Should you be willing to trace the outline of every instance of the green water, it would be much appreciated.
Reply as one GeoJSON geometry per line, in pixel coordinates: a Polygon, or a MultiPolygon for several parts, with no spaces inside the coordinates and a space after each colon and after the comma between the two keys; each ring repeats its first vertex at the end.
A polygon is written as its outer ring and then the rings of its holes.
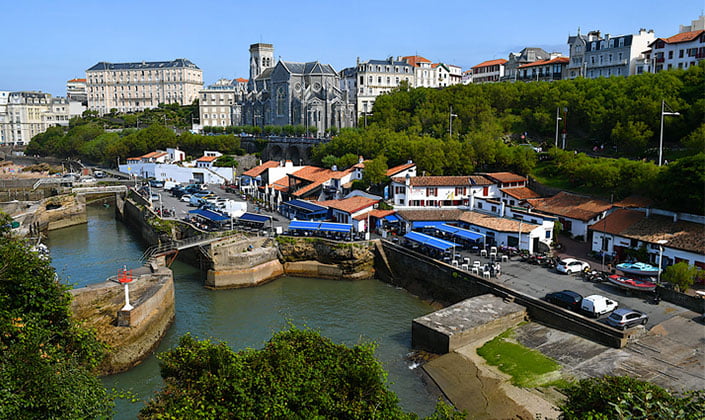
{"type": "MultiPolygon", "coordinates": [[[[429,414],[435,405],[435,397],[429,393],[405,356],[411,349],[411,319],[432,311],[430,306],[406,292],[375,280],[351,282],[284,277],[255,288],[213,291],[202,288],[203,274],[191,266],[177,262],[172,267],[174,271],[176,302],[176,320],[156,351],[161,352],[173,347],[181,336],[189,331],[194,336],[225,341],[234,349],[261,348],[274,332],[283,328],[289,320],[299,327],[308,326],[339,343],[354,344],[363,341],[374,341],[378,346],[376,355],[389,373],[390,386],[399,396],[404,409],[424,415],[429,414]]],[[[134,268],[142,252],[141,246],[122,224],[113,219],[111,210],[90,210],[88,224],[52,232],[48,242],[54,263],[61,275],[68,275],[73,283],[81,285],[102,281],[124,264],[134,268]]],[[[130,389],[142,400],[148,399],[161,385],[157,359],[153,355],[128,372],[104,378],[105,386],[130,389]]],[[[134,418],[142,405],[118,401],[116,418],[134,418]]]]}

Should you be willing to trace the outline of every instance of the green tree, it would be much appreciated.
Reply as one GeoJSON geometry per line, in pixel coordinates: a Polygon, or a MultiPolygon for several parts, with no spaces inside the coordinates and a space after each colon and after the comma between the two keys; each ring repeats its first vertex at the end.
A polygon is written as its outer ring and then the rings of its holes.
{"type": "Polygon", "coordinates": [[[653,132],[649,130],[647,124],[641,121],[629,121],[625,124],[623,126],[621,122],[617,122],[611,133],[611,138],[618,148],[623,150],[632,155],[638,154],[644,151],[649,139],[653,136],[653,132]]]}
{"type": "MultiPolygon", "coordinates": [[[[93,372],[103,356],[104,347],[97,341],[92,333],[81,328],[70,316],[70,295],[67,287],[55,280],[55,272],[48,262],[31,251],[26,240],[14,238],[7,230],[0,230],[0,333],[0,418],[91,418],[111,416],[113,404],[111,397],[93,372]]],[[[0,224],[8,218],[0,213],[0,224]]]]}
{"type": "Polygon", "coordinates": [[[606,376],[601,378],[593,378],[583,379],[566,389],[567,400],[560,407],[566,420],[588,420],[635,419],[670,420],[693,420],[702,418],[702,414],[705,410],[705,391],[689,392],[682,396],[676,396],[664,389],[650,383],[627,377],[606,376]]]}
{"type": "Polygon", "coordinates": [[[383,154],[365,163],[365,167],[363,173],[363,182],[369,185],[376,185],[381,183],[387,179],[386,173],[388,169],[387,164],[387,159],[383,154]]]}
{"type": "Polygon", "coordinates": [[[705,152],[705,124],[701,124],[700,126],[693,131],[687,136],[683,138],[682,143],[690,153],[695,154],[705,152]]]}
{"type": "MultiPolygon", "coordinates": [[[[348,347],[336,344],[316,332],[291,327],[287,330],[276,333],[262,350],[245,350],[235,353],[226,344],[207,341],[198,341],[187,335],[181,338],[178,347],[159,356],[161,372],[165,385],[140,413],[141,418],[192,418],[215,419],[227,418],[248,419],[331,419],[335,418],[358,419],[416,419],[416,415],[403,412],[399,405],[397,396],[387,388],[385,371],[374,357],[374,345],[364,344],[348,347]]],[[[437,410],[446,416],[437,419],[461,419],[461,414],[446,410],[437,410]]]]}
{"type": "Polygon", "coordinates": [[[666,267],[661,275],[661,279],[676,286],[681,291],[685,291],[692,286],[699,271],[696,267],[692,266],[685,262],[678,262],[676,264],[666,267]]]}

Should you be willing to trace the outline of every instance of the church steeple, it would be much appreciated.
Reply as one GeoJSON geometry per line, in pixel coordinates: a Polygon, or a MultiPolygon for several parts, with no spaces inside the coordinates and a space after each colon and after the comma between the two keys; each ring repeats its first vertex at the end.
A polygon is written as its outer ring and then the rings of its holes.
{"type": "Polygon", "coordinates": [[[274,66],[274,49],[273,44],[258,43],[250,45],[250,75],[248,85],[249,90],[254,90],[255,79],[266,69],[274,66]]]}

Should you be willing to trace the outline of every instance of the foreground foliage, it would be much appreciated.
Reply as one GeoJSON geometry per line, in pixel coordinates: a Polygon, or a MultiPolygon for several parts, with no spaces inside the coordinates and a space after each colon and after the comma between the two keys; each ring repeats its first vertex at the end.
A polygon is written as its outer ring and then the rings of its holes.
{"type": "MultiPolygon", "coordinates": [[[[398,403],[398,397],[386,387],[386,374],[381,365],[374,357],[374,346],[370,344],[357,345],[351,348],[333,343],[316,332],[292,328],[275,334],[262,350],[245,350],[235,353],[226,344],[195,340],[189,335],[182,337],[178,347],[161,355],[161,373],[166,385],[140,413],[140,418],[193,418],[216,419],[227,418],[250,419],[330,419],[335,418],[358,419],[416,419],[417,415],[404,413],[398,403]]],[[[440,404],[432,419],[460,419],[464,416],[440,404]]]]}
{"type": "Polygon", "coordinates": [[[108,416],[112,413],[113,402],[99,379],[91,372],[101,360],[104,348],[95,338],[93,334],[83,329],[70,318],[70,296],[66,287],[55,281],[55,271],[46,260],[41,259],[29,249],[29,244],[24,240],[12,237],[7,228],[8,217],[0,212],[0,355],[0,418],[40,418],[44,419],[89,418],[108,416]]]}
{"type": "Polygon", "coordinates": [[[672,420],[691,420],[702,419],[705,412],[705,392],[701,390],[696,392],[691,392],[681,396],[675,395],[664,389],[652,384],[627,377],[606,376],[602,378],[594,378],[584,379],[566,389],[568,398],[562,408],[566,420],[588,419],[593,420],[633,419],[672,420]]]}

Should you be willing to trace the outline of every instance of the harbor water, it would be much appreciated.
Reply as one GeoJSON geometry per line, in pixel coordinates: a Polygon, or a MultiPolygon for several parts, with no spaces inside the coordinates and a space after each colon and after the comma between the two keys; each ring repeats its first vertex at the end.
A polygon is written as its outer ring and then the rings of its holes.
{"type": "MultiPolygon", "coordinates": [[[[427,389],[411,362],[406,359],[411,345],[411,319],[433,311],[430,305],[404,291],[376,280],[346,281],[284,277],[255,288],[213,291],[203,288],[203,273],[191,266],[176,261],[173,265],[176,300],[176,320],[158,347],[157,353],[173,348],[186,332],[198,338],[226,341],[235,351],[246,348],[261,348],[274,332],[281,330],[290,322],[297,326],[316,329],[335,342],[349,345],[371,341],[377,344],[376,355],[389,374],[390,388],[398,395],[405,410],[427,415],[433,411],[436,399],[427,389]]],[[[50,232],[48,242],[52,257],[52,262],[63,281],[67,280],[76,287],[103,281],[124,265],[130,268],[138,265],[144,246],[121,222],[115,220],[113,209],[89,208],[88,224],[50,232]]],[[[107,387],[130,390],[143,401],[149,399],[162,385],[157,359],[152,355],[143,363],[127,372],[103,378],[107,387]]],[[[135,418],[143,404],[118,401],[116,418],[135,418]]]]}

